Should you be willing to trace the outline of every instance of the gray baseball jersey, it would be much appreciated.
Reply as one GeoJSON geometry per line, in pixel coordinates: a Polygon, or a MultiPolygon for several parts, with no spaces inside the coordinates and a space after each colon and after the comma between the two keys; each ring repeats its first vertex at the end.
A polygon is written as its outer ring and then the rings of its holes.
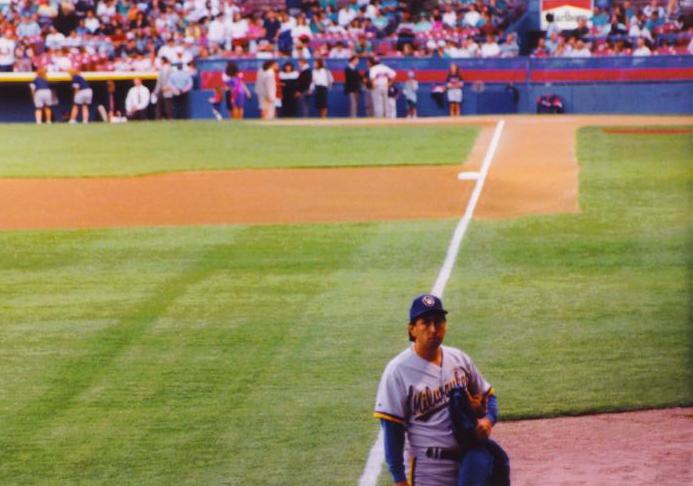
{"type": "Polygon", "coordinates": [[[411,345],[388,364],[382,376],[378,389],[374,416],[404,425],[409,443],[410,457],[424,458],[427,447],[456,448],[457,444],[452,431],[452,424],[448,411],[448,391],[455,386],[466,387],[471,394],[489,393],[492,387],[482,376],[469,356],[458,349],[446,346],[440,346],[443,354],[441,367],[418,356],[411,345]]]}

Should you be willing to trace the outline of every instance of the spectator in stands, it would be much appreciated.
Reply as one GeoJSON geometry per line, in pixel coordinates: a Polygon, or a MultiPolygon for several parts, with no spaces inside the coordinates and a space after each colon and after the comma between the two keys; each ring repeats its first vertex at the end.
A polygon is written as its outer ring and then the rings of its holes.
{"type": "Polygon", "coordinates": [[[15,50],[17,45],[14,39],[12,28],[7,28],[1,38],[0,36],[0,72],[13,72],[15,61],[15,50]]]}
{"type": "Polygon", "coordinates": [[[349,59],[351,56],[351,49],[346,47],[344,41],[338,41],[332,49],[330,49],[328,57],[332,59],[349,59]]]}
{"type": "Polygon", "coordinates": [[[295,44],[294,42],[294,47],[291,54],[291,57],[296,59],[301,58],[310,59],[312,56],[311,52],[308,46],[308,39],[306,38],[304,44],[303,40],[298,40],[295,44]]]}
{"type": "Polygon", "coordinates": [[[645,23],[645,26],[650,32],[654,32],[655,30],[663,25],[665,21],[663,17],[660,17],[659,10],[652,10],[652,13],[648,16],[646,12],[645,14],[648,18],[645,23]]]}
{"type": "Polygon", "coordinates": [[[657,12],[657,17],[661,19],[666,19],[666,12],[664,8],[660,4],[660,0],[651,0],[649,4],[645,6],[642,10],[646,17],[651,18],[653,13],[657,12]]]}
{"type": "Polygon", "coordinates": [[[546,36],[547,38],[551,38],[555,35],[561,35],[561,29],[555,21],[554,15],[551,13],[547,13],[545,17],[547,23],[546,36]]]}
{"type": "Polygon", "coordinates": [[[375,117],[385,117],[387,113],[388,99],[388,90],[389,86],[394,80],[396,76],[396,72],[387,66],[383,64],[380,59],[375,58],[369,70],[369,76],[371,80],[373,88],[372,87],[373,111],[375,117]]]}
{"type": "Polygon", "coordinates": [[[564,41],[563,37],[559,33],[554,32],[547,39],[545,43],[549,55],[554,56],[557,49],[562,40],[564,41]]]}
{"type": "Polygon", "coordinates": [[[590,34],[590,30],[587,19],[584,17],[579,17],[577,23],[577,27],[570,32],[570,36],[579,39],[583,39],[590,34]]]}
{"type": "Polygon", "coordinates": [[[69,72],[71,76],[71,80],[73,91],[73,104],[70,117],[70,123],[77,123],[78,112],[81,108],[82,120],[83,124],[89,123],[89,111],[93,96],[93,92],[91,88],[80,72],[74,68],[70,68],[69,72]]]}
{"type": "Polygon", "coordinates": [[[497,57],[499,56],[501,52],[500,47],[497,43],[494,35],[487,35],[485,42],[481,45],[480,50],[480,56],[484,58],[497,57]]]}
{"type": "Polygon", "coordinates": [[[315,105],[321,118],[326,118],[328,113],[328,93],[334,82],[331,72],[327,68],[322,58],[317,58],[315,64],[312,74],[312,85],[311,90],[314,94],[315,98],[315,105]]]}
{"type": "Polygon", "coordinates": [[[447,96],[449,107],[449,115],[452,117],[456,117],[460,115],[461,111],[461,106],[463,98],[463,88],[464,82],[457,64],[451,64],[446,79],[447,96]]]}
{"type": "Polygon", "coordinates": [[[353,55],[349,59],[348,63],[344,70],[344,92],[349,100],[349,116],[353,118],[358,117],[358,107],[361,94],[362,75],[357,68],[359,60],[357,56],[353,55]]]}
{"type": "Polygon", "coordinates": [[[463,52],[459,57],[477,57],[479,54],[479,49],[480,49],[478,45],[470,35],[463,40],[462,44],[462,48],[463,52]]]}
{"type": "Polygon", "coordinates": [[[463,20],[463,26],[472,27],[477,27],[481,19],[481,15],[478,10],[477,4],[471,4],[469,10],[465,14],[463,20]]]}
{"type": "Polygon", "coordinates": [[[221,14],[213,18],[207,25],[207,38],[209,43],[223,48],[227,47],[227,40],[225,28],[221,14]]]}
{"type": "Polygon", "coordinates": [[[309,106],[310,90],[312,83],[312,70],[307,60],[305,59],[298,59],[299,75],[297,81],[297,103],[302,117],[309,117],[309,106]]]}
{"type": "Polygon", "coordinates": [[[584,41],[580,40],[575,40],[575,46],[570,52],[570,57],[575,57],[582,58],[591,57],[591,52],[589,47],[584,41]]]}
{"type": "Polygon", "coordinates": [[[282,97],[281,116],[293,118],[297,116],[297,88],[299,73],[295,71],[293,63],[289,61],[283,64],[281,72],[279,74],[280,84],[281,82],[282,97]]]}
{"type": "Polygon", "coordinates": [[[607,11],[596,6],[593,11],[593,15],[591,21],[593,27],[594,35],[598,37],[604,37],[608,35],[610,30],[610,18],[607,11]]]}
{"type": "Polygon", "coordinates": [[[133,81],[133,85],[128,91],[125,102],[126,115],[129,120],[143,121],[147,119],[147,109],[150,103],[150,92],[148,88],[143,85],[141,78],[135,78],[133,81]]]}
{"type": "Polygon", "coordinates": [[[542,37],[538,39],[538,43],[536,48],[535,49],[532,53],[532,57],[538,57],[540,58],[549,56],[549,51],[547,47],[545,38],[542,37]]]}
{"type": "Polygon", "coordinates": [[[645,39],[642,37],[638,37],[636,43],[636,47],[631,54],[634,56],[649,56],[652,54],[651,51],[647,45],[645,39]]]}
{"type": "Polygon", "coordinates": [[[652,42],[652,36],[650,30],[646,26],[646,18],[643,12],[639,11],[630,21],[630,27],[628,31],[628,37],[643,37],[651,42],[652,42]]]}
{"type": "Polygon", "coordinates": [[[17,28],[16,33],[19,38],[34,39],[38,38],[41,34],[41,29],[37,21],[35,15],[27,15],[22,18],[17,28]]]}
{"type": "Polygon", "coordinates": [[[47,73],[45,67],[39,67],[36,71],[36,75],[34,79],[30,84],[31,91],[35,108],[35,119],[37,124],[41,124],[44,120],[48,124],[52,123],[52,111],[51,106],[53,103],[51,90],[47,78],[47,73]]]}
{"type": "Polygon", "coordinates": [[[517,57],[519,54],[519,46],[517,43],[517,37],[515,33],[507,33],[504,43],[500,45],[500,56],[504,58],[517,57]]]}

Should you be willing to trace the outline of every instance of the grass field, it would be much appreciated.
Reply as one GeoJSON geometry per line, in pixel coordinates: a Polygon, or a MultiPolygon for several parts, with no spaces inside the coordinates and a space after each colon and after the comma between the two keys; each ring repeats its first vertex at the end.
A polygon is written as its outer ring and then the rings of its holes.
{"type": "MultiPolygon", "coordinates": [[[[378,428],[370,414],[377,382],[385,362],[406,345],[405,319],[409,301],[415,293],[429,289],[435,279],[456,220],[389,223],[167,228],[76,231],[0,232],[0,484],[76,482],[120,484],[355,484],[378,428]]],[[[513,418],[692,404],[691,343],[688,309],[691,148],[686,136],[644,137],[606,134],[589,128],[579,134],[582,214],[473,222],[445,296],[451,310],[448,343],[466,349],[498,390],[502,417],[513,418]]],[[[463,137],[453,153],[467,153],[463,137]]],[[[52,170],[65,176],[60,160],[52,170]]],[[[309,143],[297,137],[297,147],[309,143]]]]}
{"type": "Polygon", "coordinates": [[[261,128],[252,122],[236,123],[198,122],[134,123],[120,125],[92,124],[86,126],[62,125],[38,127],[24,124],[4,125],[0,131],[0,146],[4,147],[0,166],[0,177],[60,177],[127,176],[186,170],[214,170],[240,168],[316,167],[395,165],[454,164],[466,159],[466,152],[479,131],[477,127],[443,126],[356,126],[350,127],[316,126],[311,127],[265,126],[261,128]]]}

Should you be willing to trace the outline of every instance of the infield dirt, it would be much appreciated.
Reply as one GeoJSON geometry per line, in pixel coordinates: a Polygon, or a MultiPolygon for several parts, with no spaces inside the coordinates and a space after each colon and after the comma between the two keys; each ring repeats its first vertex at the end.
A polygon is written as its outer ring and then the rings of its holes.
{"type": "MultiPolygon", "coordinates": [[[[0,229],[46,229],[212,224],[272,224],[353,221],[454,218],[462,214],[473,186],[473,181],[457,181],[456,172],[478,168],[488,145],[497,117],[466,117],[458,119],[420,119],[415,123],[454,123],[480,125],[482,129],[467,163],[451,166],[363,168],[247,170],[175,173],[128,178],[20,179],[0,179],[0,229]]],[[[558,117],[509,116],[477,210],[477,218],[496,218],[578,211],[578,167],[575,155],[576,129],[588,125],[678,125],[691,122],[690,118],[668,117],[562,116],[558,117]]],[[[338,121],[328,123],[369,124],[374,120],[338,121]]],[[[410,123],[406,119],[394,123],[410,123]]]]}

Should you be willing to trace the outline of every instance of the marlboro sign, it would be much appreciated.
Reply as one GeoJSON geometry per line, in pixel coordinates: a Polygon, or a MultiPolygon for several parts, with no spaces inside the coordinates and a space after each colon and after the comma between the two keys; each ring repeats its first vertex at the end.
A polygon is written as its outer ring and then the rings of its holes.
{"type": "Polygon", "coordinates": [[[541,26],[542,30],[546,30],[548,24],[546,20],[546,14],[551,13],[554,17],[554,21],[562,30],[573,29],[577,27],[577,22],[578,18],[583,17],[590,19],[593,7],[593,0],[541,0],[541,26]]]}

